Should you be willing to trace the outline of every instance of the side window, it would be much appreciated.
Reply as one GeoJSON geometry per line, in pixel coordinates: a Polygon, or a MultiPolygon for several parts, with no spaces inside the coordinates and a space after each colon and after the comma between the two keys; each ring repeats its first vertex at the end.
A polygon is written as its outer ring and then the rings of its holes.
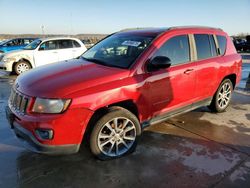
{"type": "Polygon", "coordinates": [[[217,56],[217,52],[215,43],[213,35],[209,35],[210,42],[211,52],[213,57],[217,56]]]}
{"type": "Polygon", "coordinates": [[[51,40],[53,41],[47,41],[41,44],[39,48],[39,50],[53,50],[57,49],[57,44],[56,40],[51,40]]]}
{"type": "Polygon", "coordinates": [[[72,40],[60,40],[58,41],[59,47],[59,49],[62,49],[73,48],[73,45],[72,40]]]}
{"type": "Polygon", "coordinates": [[[80,47],[81,47],[79,43],[77,41],[73,40],[73,44],[75,48],[80,47]]]}
{"type": "Polygon", "coordinates": [[[4,45],[7,46],[15,46],[14,40],[12,40],[8,42],[4,45]]]}
{"type": "Polygon", "coordinates": [[[210,47],[210,42],[209,35],[205,34],[194,34],[194,37],[196,45],[197,54],[198,60],[210,58],[208,57],[212,57],[212,55],[210,47]]]}
{"type": "Polygon", "coordinates": [[[24,45],[28,45],[30,42],[30,40],[28,39],[24,39],[24,45]]]}
{"type": "Polygon", "coordinates": [[[177,36],[170,39],[165,42],[156,53],[155,56],[164,56],[168,57],[171,61],[171,64],[174,65],[183,63],[191,61],[190,60],[190,52],[188,36],[186,35],[179,35],[181,36],[177,36]]]}
{"type": "Polygon", "coordinates": [[[14,39],[12,40],[7,43],[6,42],[6,46],[16,46],[20,45],[21,41],[21,39],[14,39]]]}
{"type": "Polygon", "coordinates": [[[223,55],[225,53],[226,49],[226,44],[227,42],[226,37],[218,35],[216,35],[219,47],[220,55],[223,55]]]}

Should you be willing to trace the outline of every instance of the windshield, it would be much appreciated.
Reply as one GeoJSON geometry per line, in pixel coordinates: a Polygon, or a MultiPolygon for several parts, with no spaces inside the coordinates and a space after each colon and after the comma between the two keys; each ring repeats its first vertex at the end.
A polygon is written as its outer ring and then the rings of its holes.
{"type": "Polygon", "coordinates": [[[25,47],[24,46],[24,50],[33,50],[37,48],[37,47],[41,42],[41,40],[34,40],[34,41],[30,43],[30,44],[25,47]]]}
{"type": "Polygon", "coordinates": [[[0,45],[3,45],[9,41],[11,40],[4,40],[0,42],[0,45]]]}
{"type": "Polygon", "coordinates": [[[130,66],[136,59],[144,50],[150,43],[153,39],[153,37],[144,36],[132,35],[121,35],[117,34],[119,35],[112,35],[109,37],[103,40],[87,51],[82,55],[83,58],[89,61],[107,66],[123,68],[129,68],[130,66]]]}

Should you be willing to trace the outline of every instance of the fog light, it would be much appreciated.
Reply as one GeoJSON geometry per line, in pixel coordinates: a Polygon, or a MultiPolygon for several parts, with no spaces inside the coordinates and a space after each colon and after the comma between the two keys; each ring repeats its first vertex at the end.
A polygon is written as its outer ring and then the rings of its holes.
{"type": "Polygon", "coordinates": [[[51,140],[53,137],[53,130],[47,129],[36,129],[36,131],[35,131],[37,135],[40,139],[47,140],[51,140]]]}

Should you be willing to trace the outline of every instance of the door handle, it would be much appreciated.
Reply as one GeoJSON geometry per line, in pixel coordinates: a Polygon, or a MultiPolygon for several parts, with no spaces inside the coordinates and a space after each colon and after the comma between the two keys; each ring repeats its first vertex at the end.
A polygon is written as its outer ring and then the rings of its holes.
{"type": "Polygon", "coordinates": [[[59,52],[54,52],[52,53],[57,54],[59,52]]]}
{"type": "Polygon", "coordinates": [[[195,69],[188,69],[184,71],[184,74],[189,74],[195,69]]]}

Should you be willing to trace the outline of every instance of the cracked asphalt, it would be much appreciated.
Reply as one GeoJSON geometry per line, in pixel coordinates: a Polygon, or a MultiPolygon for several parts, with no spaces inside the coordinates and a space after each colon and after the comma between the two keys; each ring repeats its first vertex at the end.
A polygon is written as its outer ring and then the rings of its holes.
{"type": "Polygon", "coordinates": [[[7,100],[9,95],[11,86],[15,80],[15,76],[4,76],[0,78],[0,187],[7,188],[17,187],[24,188],[34,187],[38,188],[43,187],[115,187],[206,187],[249,187],[250,183],[250,95],[244,88],[248,82],[247,78],[250,71],[250,64],[244,64],[243,74],[241,83],[233,95],[232,102],[226,112],[220,114],[212,113],[205,107],[200,108],[188,113],[178,116],[172,118],[163,123],[152,126],[145,130],[136,151],[128,156],[115,160],[102,162],[94,158],[86,147],[81,147],[80,152],[76,154],[67,156],[50,156],[42,155],[30,152],[24,148],[14,135],[7,122],[4,109],[7,104],[7,100]]]}

